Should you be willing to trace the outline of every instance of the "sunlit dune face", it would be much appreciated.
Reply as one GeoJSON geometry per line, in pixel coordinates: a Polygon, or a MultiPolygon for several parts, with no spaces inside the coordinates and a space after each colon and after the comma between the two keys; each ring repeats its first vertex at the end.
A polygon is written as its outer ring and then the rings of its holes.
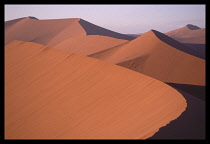
{"type": "Polygon", "coordinates": [[[174,89],[160,81],[154,79],[145,75],[105,62],[91,58],[50,48],[36,43],[19,41],[14,41],[5,47],[5,138],[8,139],[146,139],[150,137],[162,127],[179,117],[186,108],[186,101],[181,94],[174,89]]]}

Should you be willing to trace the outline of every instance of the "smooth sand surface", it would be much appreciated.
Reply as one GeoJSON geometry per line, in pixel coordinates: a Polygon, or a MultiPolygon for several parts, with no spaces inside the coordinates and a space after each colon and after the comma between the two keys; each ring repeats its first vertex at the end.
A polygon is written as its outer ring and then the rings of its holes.
{"type": "Polygon", "coordinates": [[[192,43],[199,44],[203,44],[207,43],[205,41],[205,33],[206,29],[204,28],[202,29],[196,26],[192,25],[187,25],[183,27],[175,30],[170,31],[166,33],[165,34],[175,39],[180,42],[185,43],[192,43]]]}
{"type": "Polygon", "coordinates": [[[50,48],[49,47],[31,42],[18,41],[14,41],[5,47],[5,139],[145,139],[150,137],[162,127],[179,117],[186,108],[187,104],[183,96],[176,90],[160,81],[154,79],[150,77],[119,66],[95,59],[83,56],[50,48]]]}
{"type": "Polygon", "coordinates": [[[53,48],[56,48],[62,50],[68,51],[73,53],[85,55],[89,55],[95,53],[111,48],[125,43],[129,41],[127,40],[118,39],[114,38],[105,36],[93,35],[88,35],[86,36],[85,36],[77,38],[71,38],[67,39],[56,45],[53,45],[53,48]]]}
{"type": "Polygon", "coordinates": [[[198,85],[205,86],[205,60],[186,53],[179,49],[186,50],[183,44],[179,43],[163,34],[155,30],[151,30],[143,35],[125,44],[120,47],[116,47],[109,50],[90,55],[91,57],[99,59],[122,66],[147,75],[162,81],[165,82],[184,84],[198,85]],[[165,41],[169,39],[172,41],[165,41]]]}

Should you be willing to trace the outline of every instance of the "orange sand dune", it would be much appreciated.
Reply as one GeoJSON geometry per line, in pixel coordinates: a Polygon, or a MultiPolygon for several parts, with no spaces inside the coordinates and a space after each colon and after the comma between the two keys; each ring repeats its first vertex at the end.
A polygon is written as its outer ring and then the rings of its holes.
{"type": "Polygon", "coordinates": [[[175,39],[180,42],[185,43],[192,43],[199,44],[203,44],[207,43],[205,41],[205,33],[206,29],[204,28],[202,29],[196,26],[192,25],[188,24],[190,25],[187,25],[181,28],[174,30],[171,31],[166,33],[165,34],[175,39]]]}
{"type": "Polygon", "coordinates": [[[101,51],[118,45],[123,43],[129,40],[124,39],[134,39],[134,37],[129,36],[118,33],[111,31],[90,23],[84,20],[77,18],[61,19],[43,20],[39,20],[35,18],[31,17],[27,17],[19,19],[5,22],[5,45],[15,40],[19,40],[38,43],[63,50],[72,51],[70,52],[87,55],[101,51]]]}
{"type": "Polygon", "coordinates": [[[160,81],[147,76],[119,66],[91,58],[50,48],[49,47],[31,42],[18,41],[14,41],[5,47],[5,139],[107,139],[145,139],[152,136],[160,128],[164,126],[181,115],[186,108],[186,101],[178,91],[160,81]]]}
{"type": "MultiPolygon", "coordinates": [[[[14,40],[19,40],[30,41],[38,43],[47,45],[52,43],[56,44],[67,38],[72,37],[86,36],[86,33],[79,23],[78,24],[79,18],[64,19],[48,20],[42,20],[32,19],[28,17],[26,17],[9,28],[5,27],[5,43],[7,44],[13,41],[14,40]]],[[[5,24],[7,27],[7,22],[5,24]]]]}
{"type": "Polygon", "coordinates": [[[151,30],[143,35],[120,47],[116,47],[109,50],[90,55],[91,57],[99,59],[125,67],[142,73],[162,81],[167,82],[183,84],[201,85],[205,85],[205,60],[195,57],[182,51],[190,50],[182,44],[178,42],[155,30],[151,30]],[[107,53],[110,51],[112,54],[107,53]]]}
{"type": "Polygon", "coordinates": [[[120,45],[128,42],[128,40],[117,39],[115,38],[105,36],[93,35],[87,35],[89,36],[85,36],[77,38],[71,38],[67,39],[56,45],[52,45],[53,48],[55,48],[67,51],[74,53],[85,55],[89,55],[95,53],[120,45]]]}

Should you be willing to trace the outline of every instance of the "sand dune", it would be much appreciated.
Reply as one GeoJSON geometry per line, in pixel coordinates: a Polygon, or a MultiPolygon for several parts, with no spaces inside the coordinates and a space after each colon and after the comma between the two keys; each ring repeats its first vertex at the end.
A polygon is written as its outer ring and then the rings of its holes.
{"type": "Polygon", "coordinates": [[[51,46],[54,48],[56,48],[62,50],[63,50],[75,53],[84,55],[88,55],[102,51],[110,48],[113,47],[123,44],[128,42],[128,40],[117,39],[115,38],[105,36],[93,35],[90,35],[81,37],[74,38],[70,38],[63,41],[56,45],[51,46]]]}
{"type": "Polygon", "coordinates": [[[180,93],[171,87],[159,81],[147,76],[122,67],[111,64],[95,59],[50,48],[49,47],[31,42],[18,41],[14,41],[5,47],[5,138],[8,139],[106,139],[145,139],[152,136],[159,129],[178,117],[186,108],[186,102],[180,93]]]}
{"type": "Polygon", "coordinates": [[[38,43],[63,50],[70,51],[74,53],[82,54],[87,55],[101,51],[118,45],[128,41],[124,39],[134,39],[134,37],[129,36],[114,32],[98,26],[88,22],[79,18],[60,19],[46,20],[39,20],[33,17],[27,17],[19,19],[5,22],[5,45],[15,40],[19,40],[38,43]]]}
{"type": "Polygon", "coordinates": [[[5,30],[5,43],[7,44],[13,41],[14,40],[18,40],[29,41],[38,43],[46,45],[52,44],[56,44],[67,38],[72,37],[86,36],[86,33],[79,23],[78,24],[79,18],[64,19],[48,20],[42,20],[32,19],[28,17],[23,18],[23,19],[12,26],[8,28],[7,27],[7,22],[4,24],[6,25],[5,30]]]}
{"type": "Polygon", "coordinates": [[[90,55],[92,57],[99,59],[125,67],[142,73],[162,81],[166,82],[183,84],[200,85],[205,85],[205,61],[182,51],[189,50],[184,45],[178,42],[155,30],[152,30],[139,37],[120,47],[116,47],[109,50],[90,55]],[[113,53],[110,55],[109,53],[113,53]]]}
{"type": "Polygon", "coordinates": [[[185,43],[190,43],[201,44],[205,44],[205,33],[206,29],[204,28],[202,29],[196,26],[189,24],[181,28],[174,30],[171,31],[166,33],[165,34],[175,39],[180,42],[185,43]]]}

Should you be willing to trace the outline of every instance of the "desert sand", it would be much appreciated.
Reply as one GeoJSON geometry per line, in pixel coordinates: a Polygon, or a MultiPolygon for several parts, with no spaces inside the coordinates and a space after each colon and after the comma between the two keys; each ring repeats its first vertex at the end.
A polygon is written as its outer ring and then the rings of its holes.
{"type": "Polygon", "coordinates": [[[85,55],[89,55],[112,48],[113,47],[117,47],[115,46],[121,45],[128,42],[128,40],[126,40],[118,39],[106,36],[94,35],[88,35],[86,36],[74,38],[71,38],[64,40],[58,44],[56,45],[52,45],[53,48],[57,48],[58,49],[63,50],[74,53],[79,54],[85,55]]]}
{"type": "Polygon", "coordinates": [[[14,41],[5,47],[5,139],[145,139],[150,137],[162,127],[179,117],[186,108],[186,101],[178,91],[160,81],[140,73],[112,64],[92,58],[55,49],[39,44],[31,42],[18,41],[14,41]]]}
{"type": "Polygon", "coordinates": [[[172,83],[185,84],[198,85],[205,86],[205,60],[202,59],[189,54],[183,51],[190,52],[188,47],[183,44],[176,41],[160,32],[152,30],[139,37],[123,45],[110,49],[90,55],[90,57],[96,58],[128,68],[133,70],[147,75],[162,81],[165,82],[172,83]]]}

